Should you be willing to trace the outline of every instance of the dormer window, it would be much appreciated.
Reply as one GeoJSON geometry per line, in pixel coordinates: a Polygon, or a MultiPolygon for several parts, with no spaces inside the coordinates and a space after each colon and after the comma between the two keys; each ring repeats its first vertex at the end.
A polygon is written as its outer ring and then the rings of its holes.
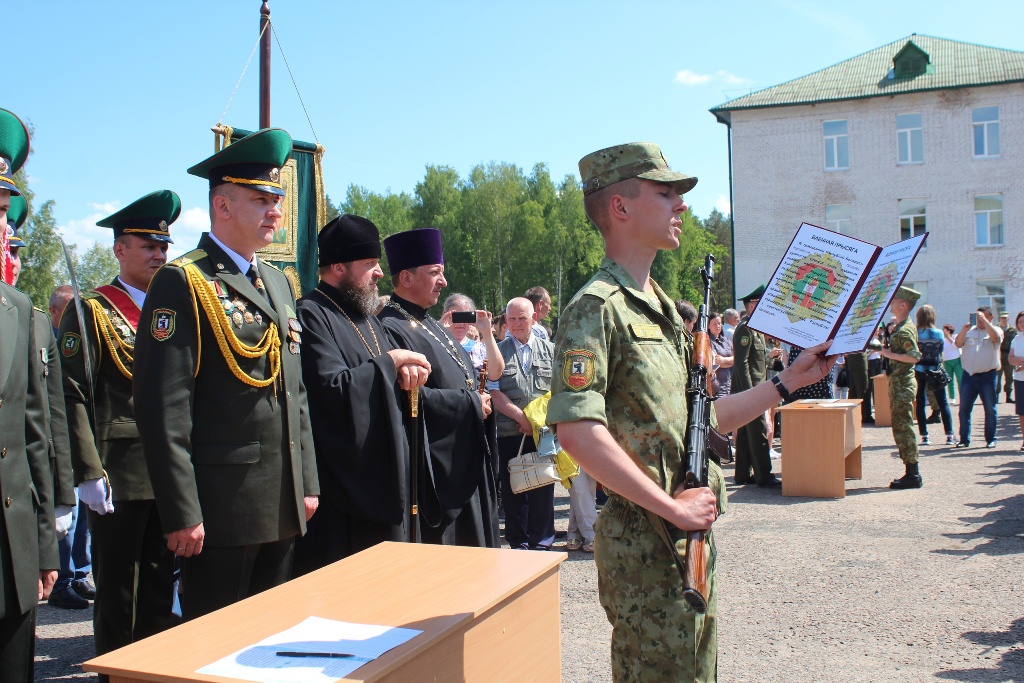
{"type": "Polygon", "coordinates": [[[930,56],[912,41],[908,41],[904,47],[899,51],[893,59],[893,73],[895,77],[899,79],[906,78],[912,78],[927,72],[930,61],[930,56]]]}

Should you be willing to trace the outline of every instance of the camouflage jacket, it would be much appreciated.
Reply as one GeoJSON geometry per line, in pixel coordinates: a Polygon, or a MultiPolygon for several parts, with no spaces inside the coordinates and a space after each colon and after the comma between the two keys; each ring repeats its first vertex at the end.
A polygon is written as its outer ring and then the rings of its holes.
{"type": "MultiPolygon", "coordinates": [[[[918,335],[915,326],[908,318],[896,326],[890,337],[890,348],[894,353],[905,354],[918,360],[922,357],[918,344],[918,335]]],[[[889,370],[890,393],[910,390],[910,394],[916,394],[915,364],[889,359],[889,370]]],[[[913,396],[909,400],[914,400],[913,396]]]]}
{"type": "MultiPolygon", "coordinates": [[[[552,394],[547,414],[548,424],[592,419],[606,425],[613,437],[637,465],[670,494],[685,470],[685,439],[688,416],[686,388],[692,346],[671,300],[652,279],[657,301],[644,292],[622,267],[607,257],[594,277],[578,292],[561,315],[556,339],[552,394]]],[[[709,463],[709,481],[719,500],[720,510],[724,511],[725,501],[722,472],[714,462],[709,463]]]]}

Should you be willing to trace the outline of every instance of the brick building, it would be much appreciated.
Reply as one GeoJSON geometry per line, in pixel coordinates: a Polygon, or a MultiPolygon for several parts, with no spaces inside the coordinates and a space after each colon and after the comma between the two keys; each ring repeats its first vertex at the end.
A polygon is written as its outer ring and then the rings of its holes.
{"type": "Polygon", "coordinates": [[[926,230],[930,236],[905,281],[923,293],[922,302],[936,306],[940,324],[966,322],[970,311],[984,303],[1016,315],[1024,303],[1024,53],[915,34],[809,75],[732,100],[710,110],[729,129],[736,293],[741,296],[769,278],[799,224],[806,221],[883,246],[926,230]]]}

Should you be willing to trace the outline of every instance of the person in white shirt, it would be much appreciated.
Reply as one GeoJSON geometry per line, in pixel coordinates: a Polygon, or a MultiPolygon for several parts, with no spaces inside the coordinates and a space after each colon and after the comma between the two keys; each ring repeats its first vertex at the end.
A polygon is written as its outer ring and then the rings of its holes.
{"type": "Polygon", "coordinates": [[[982,306],[977,309],[976,325],[965,324],[955,338],[955,345],[962,350],[961,363],[963,369],[959,415],[960,427],[960,440],[955,447],[964,448],[970,445],[971,413],[975,400],[980,397],[985,411],[985,439],[987,448],[996,448],[996,375],[1000,368],[1000,346],[1003,335],[1002,329],[992,324],[993,313],[990,307],[982,306]]]}
{"type": "Polygon", "coordinates": [[[734,332],[740,321],[740,317],[738,312],[736,309],[728,308],[722,313],[723,327],[723,333],[727,339],[732,340],[734,332]]]}

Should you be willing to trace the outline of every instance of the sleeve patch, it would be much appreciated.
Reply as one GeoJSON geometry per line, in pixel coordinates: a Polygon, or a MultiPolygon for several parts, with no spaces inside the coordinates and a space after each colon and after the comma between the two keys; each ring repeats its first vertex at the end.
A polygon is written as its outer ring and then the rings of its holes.
{"type": "Polygon", "coordinates": [[[583,391],[591,386],[595,377],[595,361],[596,355],[591,351],[580,349],[566,351],[564,361],[562,374],[563,380],[567,388],[573,391],[583,391]]]}
{"type": "Polygon", "coordinates": [[[176,312],[169,309],[154,309],[151,325],[151,334],[154,339],[161,342],[166,340],[172,337],[175,331],[176,312]]]}
{"type": "Polygon", "coordinates": [[[61,341],[61,352],[64,357],[69,358],[73,357],[79,352],[81,345],[81,338],[79,334],[70,332],[66,332],[61,341]]]}

